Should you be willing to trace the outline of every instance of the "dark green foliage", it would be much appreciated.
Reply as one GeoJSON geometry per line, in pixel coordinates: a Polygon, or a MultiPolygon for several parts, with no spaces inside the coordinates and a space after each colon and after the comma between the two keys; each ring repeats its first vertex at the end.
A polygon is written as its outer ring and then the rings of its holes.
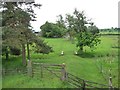
{"type": "Polygon", "coordinates": [[[53,52],[52,47],[48,46],[47,43],[46,44],[43,40],[37,39],[35,41],[35,48],[37,49],[34,51],[38,53],[49,54],[49,52],[53,52]]]}
{"type": "Polygon", "coordinates": [[[81,54],[83,51],[83,47],[85,46],[89,46],[87,47],[94,48],[92,47],[97,46],[98,43],[100,43],[99,35],[100,37],[99,33],[99,29],[93,24],[95,23],[90,22],[86,19],[86,15],[85,17],[83,10],[82,12],[79,12],[76,8],[73,14],[74,14],[73,18],[74,16],[74,26],[73,26],[75,30],[77,33],[76,37],[78,42],[77,43],[77,47],[79,47],[78,53],[81,54]]]}
{"type": "Polygon", "coordinates": [[[62,28],[66,28],[65,23],[64,19],[63,21],[63,17],[64,16],[60,15],[58,16],[58,20],[56,21],[59,27],[62,28]]]}
{"type": "Polygon", "coordinates": [[[2,46],[2,55],[5,55],[6,56],[6,60],[10,59],[9,58],[9,47],[7,46],[2,46]]]}
{"type": "Polygon", "coordinates": [[[3,46],[2,47],[2,55],[5,55],[7,53],[5,52],[9,52],[8,51],[7,47],[3,46]]]}
{"type": "Polygon", "coordinates": [[[108,28],[100,29],[101,32],[119,32],[120,31],[119,28],[115,28],[111,27],[112,28],[108,28]]]}
{"type": "MultiPolygon", "coordinates": [[[[33,8],[34,7],[38,7],[42,6],[39,4],[35,4],[35,2],[25,2],[21,3],[15,2],[4,2],[2,6],[4,8],[2,12],[3,17],[2,18],[2,29],[3,27],[2,37],[3,45],[6,49],[4,50],[7,56],[8,56],[8,52],[9,48],[11,50],[11,54],[18,55],[20,54],[20,50],[18,48],[22,49],[23,64],[25,65],[26,59],[26,51],[25,46],[27,46],[27,52],[29,52],[28,55],[30,58],[29,45],[33,43],[34,43],[37,38],[38,40],[38,37],[33,33],[31,23],[30,25],[30,21],[35,21],[35,14],[33,8]],[[23,9],[20,7],[25,6],[25,8],[23,9]]],[[[38,42],[40,43],[44,45],[46,43],[42,42],[38,42]]],[[[46,44],[47,48],[49,47],[46,44]]],[[[48,51],[47,53],[49,53],[49,48],[48,51]]]]}
{"type": "Polygon", "coordinates": [[[57,19],[56,24],[60,29],[63,37],[64,35],[65,37],[67,30],[65,23],[65,20],[64,22],[63,17],[64,16],[60,15],[58,17],[58,21],[57,19]]]}
{"type": "Polygon", "coordinates": [[[92,47],[97,46],[98,42],[99,44],[100,42],[99,36],[100,37],[98,28],[94,26],[89,26],[87,30],[84,32],[79,33],[77,36],[78,44],[77,42],[77,47],[82,46],[88,46],[92,48],[92,47]]]}
{"type": "Polygon", "coordinates": [[[69,38],[72,42],[72,44],[76,35],[76,32],[74,28],[74,17],[72,15],[68,14],[66,14],[66,21],[67,29],[67,33],[68,33],[70,38],[69,38]]]}
{"type": "Polygon", "coordinates": [[[63,36],[63,33],[60,27],[56,24],[51,23],[47,22],[45,24],[40,27],[42,32],[42,36],[44,37],[51,38],[58,38],[63,36]]]}
{"type": "Polygon", "coordinates": [[[10,51],[12,55],[17,55],[17,56],[21,54],[21,50],[17,48],[10,48],[10,51]]]}
{"type": "MultiPolygon", "coordinates": [[[[87,47],[93,48],[94,46],[98,46],[96,45],[100,43],[99,35],[100,37],[99,30],[94,24],[94,23],[89,20],[86,19],[86,15],[85,17],[83,10],[82,12],[79,12],[76,8],[73,13],[73,15],[67,14],[66,15],[66,20],[64,22],[67,24],[63,24],[66,25],[67,33],[68,34],[69,34],[70,39],[73,43],[74,38],[78,39],[77,40],[77,42],[76,46],[79,47],[78,54],[82,54],[83,52],[84,45],[85,46],[89,46],[87,47]]],[[[61,21],[63,22],[62,20],[61,21]]]]}

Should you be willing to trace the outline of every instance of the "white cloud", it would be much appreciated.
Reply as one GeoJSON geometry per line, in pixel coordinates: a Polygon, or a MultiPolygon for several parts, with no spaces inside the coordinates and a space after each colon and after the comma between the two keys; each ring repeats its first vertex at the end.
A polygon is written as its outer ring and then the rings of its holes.
{"type": "Polygon", "coordinates": [[[35,30],[37,31],[41,30],[39,29],[41,25],[45,23],[47,21],[54,22],[58,19],[57,18],[56,16],[60,14],[65,15],[67,13],[71,13],[75,10],[73,9],[76,8],[81,11],[84,10],[86,15],[87,15],[88,18],[92,18],[92,21],[96,23],[95,24],[100,28],[103,28],[118,27],[118,1],[120,0],[35,0],[36,3],[38,3],[42,4],[41,9],[35,9],[35,13],[37,14],[37,21],[33,23],[32,24],[35,30]]]}

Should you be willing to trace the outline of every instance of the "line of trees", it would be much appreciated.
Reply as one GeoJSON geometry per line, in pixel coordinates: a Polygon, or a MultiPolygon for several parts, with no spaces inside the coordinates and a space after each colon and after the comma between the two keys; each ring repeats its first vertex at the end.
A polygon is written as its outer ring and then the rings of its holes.
{"type": "Polygon", "coordinates": [[[30,21],[35,21],[35,14],[33,8],[33,7],[40,8],[41,6],[41,4],[37,4],[34,2],[1,2],[1,6],[0,9],[2,9],[2,54],[6,56],[6,60],[10,59],[9,58],[9,54],[10,52],[15,55],[19,55],[21,54],[20,52],[22,51],[22,61],[23,65],[26,65],[26,55],[27,57],[27,59],[30,60],[30,56],[29,45],[33,44],[33,43],[35,44],[35,48],[37,48],[37,50],[36,52],[47,54],[50,52],[52,52],[52,47],[48,46],[44,41],[39,38],[34,34],[32,29],[33,29],[30,23],[30,21]],[[26,54],[27,51],[27,55],[26,54]]]}
{"type": "Polygon", "coordinates": [[[100,42],[99,36],[100,38],[99,30],[94,24],[91,20],[87,20],[86,15],[85,17],[84,11],[81,12],[76,9],[75,9],[73,13],[74,14],[66,14],[65,19],[66,20],[64,20],[62,15],[59,15],[58,18],[59,18],[57,22],[53,25],[53,23],[49,23],[47,22],[43,25],[40,27],[42,32],[43,37],[62,37],[66,35],[69,35],[69,39],[73,42],[75,38],[77,39],[77,43],[76,46],[79,47],[78,54],[82,54],[84,50],[83,49],[84,46],[87,46],[91,48],[98,45],[100,42]],[[59,36],[58,34],[59,31],[59,36]],[[55,28],[56,27],[58,28],[55,28]]]}
{"type": "Polygon", "coordinates": [[[120,32],[120,29],[119,28],[115,28],[111,27],[111,28],[100,29],[100,32],[120,32]]]}

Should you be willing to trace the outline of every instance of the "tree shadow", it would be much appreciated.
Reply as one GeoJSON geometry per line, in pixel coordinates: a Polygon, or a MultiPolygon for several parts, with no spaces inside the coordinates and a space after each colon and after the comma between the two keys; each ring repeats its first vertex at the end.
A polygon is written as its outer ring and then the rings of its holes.
{"type": "Polygon", "coordinates": [[[103,52],[105,53],[97,52],[84,52],[80,54],[76,54],[76,56],[83,58],[92,58],[99,57],[97,58],[106,57],[116,57],[117,56],[118,58],[119,53],[115,51],[112,51],[108,52],[103,52]]]}
{"type": "Polygon", "coordinates": [[[115,48],[120,49],[120,46],[112,46],[112,48],[115,48]]]}
{"type": "Polygon", "coordinates": [[[91,52],[84,52],[80,54],[77,54],[77,56],[84,58],[91,58],[95,57],[95,54],[91,52]]]}

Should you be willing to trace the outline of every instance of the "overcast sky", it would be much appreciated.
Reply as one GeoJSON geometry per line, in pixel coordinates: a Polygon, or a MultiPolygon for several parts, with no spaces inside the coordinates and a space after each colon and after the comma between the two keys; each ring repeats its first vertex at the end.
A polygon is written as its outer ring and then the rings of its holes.
{"type": "Polygon", "coordinates": [[[37,3],[43,4],[42,5],[40,9],[35,9],[35,13],[37,14],[37,19],[38,20],[31,24],[33,25],[31,26],[33,26],[35,31],[40,31],[40,26],[44,24],[47,21],[51,22],[55,22],[57,20],[57,16],[60,14],[62,14],[64,17],[66,13],[68,13],[72,14],[72,13],[76,7],[79,11],[85,11],[85,15],[90,19],[92,18],[92,20],[98,28],[105,28],[118,27],[118,1],[120,0],[35,0],[36,4],[37,3]]]}

